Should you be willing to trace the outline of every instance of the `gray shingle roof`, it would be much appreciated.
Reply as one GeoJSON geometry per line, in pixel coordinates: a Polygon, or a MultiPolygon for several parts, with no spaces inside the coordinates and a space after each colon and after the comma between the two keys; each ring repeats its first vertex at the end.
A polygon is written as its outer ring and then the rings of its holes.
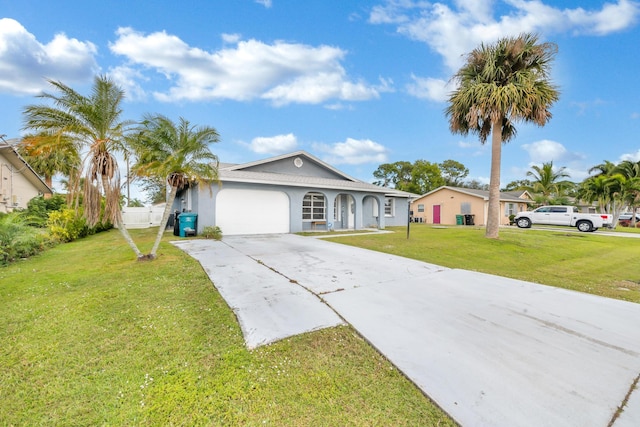
{"type": "Polygon", "coordinates": [[[349,191],[361,191],[399,197],[417,198],[415,194],[379,186],[355,179],[334,168],[302,150],[268,159],[242,164],[220,163],[218,167],[219,173],[219,181],[224,182],[239,182],[261,184],[282,185],[298,187],[305,187],[314,189],[333,189],[349,191]],[[249,170],[245,170],[245,168],[289,157],[299,156],[300,155],[307,156],[343,178],[337,179],[313,176],[308,176],[249,170]]]}
{"type": "Polygon", "coordinates": [[[361,181],[356,180],[352,181],[306,176],[292,175],[276,173],[260,172],[223,169],[219,171],[219,180],[222,182],[240,182],[262,184],[268,184],[304,187],[323,189],[334,189],[380,193],[401,197],[416,197],[415,194],[378,186],[361,181]]]}

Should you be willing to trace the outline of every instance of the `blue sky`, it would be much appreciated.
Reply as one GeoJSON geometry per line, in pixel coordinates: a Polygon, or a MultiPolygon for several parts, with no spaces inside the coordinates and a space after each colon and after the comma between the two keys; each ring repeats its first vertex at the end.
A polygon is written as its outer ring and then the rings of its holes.
{"type": "Polygon", "coordinates": [[[397,0],[301,0],[100,1],[66,1],[0,0],[0,133],[11,139],[21,135],[23,107],[36,102],[35,94],[48,89],[44,78],[59,80],[86,94],[95,74],[108,74],[126,90],[125,118],[137,120],[145,113],[161,113],[177,120],[180,115],[195,124],[210,125],[219,131],[222,141],[211,148],[223,162],[246,162],[303,149],[356,178],[372,182],[372,173],[381,163],[422,159],[433,162],[454,159],[471,169],[469,177],[488,184],[491,151],[474,136],[451,135],[445,113],[447,94],[455,88],[448,81],[463,63],[464,55],[482,43],[526,31],[538,33],[543,41],[555,42],[559,49],[551,74],[562,95],[552,108],[553,118],[544,128],[519,123],[517,137],[503,147],[502,184],[524,178],[531,166],[549,161],[566,168],[575,182],[585,178],[589,168],[604,161],[640,160],[640,25],[640,3],[631,1],[471,0],[443,1],[397,0]]]}

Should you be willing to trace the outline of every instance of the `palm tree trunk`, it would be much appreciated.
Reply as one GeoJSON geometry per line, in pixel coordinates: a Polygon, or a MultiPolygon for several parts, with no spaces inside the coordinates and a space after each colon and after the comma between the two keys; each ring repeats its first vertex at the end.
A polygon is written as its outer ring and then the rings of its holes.
{"type": "Polygon", "coordinates": [[[172,186],[165,208],[158,232],[154,244],[150,253],[148,257],[152,259],[156,258],[156,253],[159,246],[162,238],[166,229],[169,217],[177,192],[177,186],[172,186]]]}
{"type": "MultiPolygon", "coordinates": [[[[44,175],[45,179],[44,180],[46,185],[52,190],[53,190],[52,181],[52,175],[46,174],[44,175]]],[[[48,199],[52,197],[52,195],[48,193],[44,194],[44,199],[48,199]]]]}
{"type": "Polygon", "coordinates": [[[490,174],[489,195],[488,214],[486,228],[485,237],[496,239],[499,237],[500,214],[500,176],[501,162],[502,132],[501,121],[494,121],[492,125],[491,167],[490,174]]]}
{"type": "Polygon", "coordinates": [[[123,222],[122,217],[121,211],[118,211],[117,216],[115,223],[116,228],[118,229],[125,240],[129,245],[132,249],[136,255],[137,259],[139,260],[144,258],[144,256],[139,249],[131,237],[123,222]]]}
{"type": "MultiPolygon", "coordinates": [[[[137,259],[139,260],[144,258],[144,256],[138,248],[130,235],[123,222],[122,215],[122,209],[118,206],[115,210],[114,214],[115,218],[114,224],[136,255],[137,259]]],[[[105,203],[109,203],[108,200],[109,189],[107,185],[108,179],[107,175],[102,175],[102,186],[105,196],[105,203]]],[[[85,185],[91,185],[86,183],[85,183],[85,185]]]]}

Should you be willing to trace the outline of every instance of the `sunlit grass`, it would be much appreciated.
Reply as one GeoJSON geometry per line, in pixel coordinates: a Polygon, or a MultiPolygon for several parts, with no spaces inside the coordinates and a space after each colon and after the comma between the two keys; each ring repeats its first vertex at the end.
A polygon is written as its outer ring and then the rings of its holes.
{"type": "MultiPolygon", "coordinates": [[[[227,425],[328,426],[357,425],[442,426],[454,424],[350,327],[333,328],[302,335],[252,351],[246,349],[235,317],[197,262],[164,241],[156,261],[136,263],[134,255],[115,230],[59,246],[29,260],[0,269],[0,425],[30,426],[163,425],[206,426],[227,425]]],[[[155,229],[131,231],[144,253],[151,247],[155,229]]]]}
{"type": "Polygon", "coordinates": [[[600,231],[593,233],[577,233],[572,230],[562,231],[523,230],[515,228],[504,228],[500,230],[500,238],[496,240],[484,238],[485,229],[478,227],[437,227],[421,224],[412,224],[408,240],[405,227],[389,228],[397,233],[386,234],[336,237],[333,241],[394,254],[452,268],[472,270],[514,278],[640,303],[640,239],[598,235],[600,231]]]}

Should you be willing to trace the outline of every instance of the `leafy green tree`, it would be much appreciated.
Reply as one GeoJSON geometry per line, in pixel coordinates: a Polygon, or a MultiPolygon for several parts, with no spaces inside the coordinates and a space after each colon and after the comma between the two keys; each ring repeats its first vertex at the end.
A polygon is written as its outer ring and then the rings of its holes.
{"type": "Polygon", "coordinates": [[[425,160],[417,160],[413,163],[406,161],[400,161],[393,163],[381,164],[373,174],[378,181],[373,182],[377,185],[388,187],[417,194],[424,194],[440,186],[446,185],[439,165],[425,160]]]}
{"type": "Polygon", "coordinates": [[[411,184],[406,191],[407,191],[417,194],[424,194],[446,184],[442,174],[438,164],[429,162],[424,160],[418,160],[413,164],[412,175],[412,179],[411,184]]]}
{"type": "Polygon", "coordinates": [[[538,43],[537,35],[523,34],[517,37],[502,38],[492,45],[481,45],[466,56],[466,64],[455,74],[454,79],[460,86],[451,94],[446,112],[452,132],[467,135],[471,132],[479,136],[480,142],[484,144],[490,135],[492,136],[488,215],[485,236],[491,238],[499,238],[500,210],[500,175],[502,143],[511,140],[516,134],[515,123],[519,121],[530,122],[543,126],[551,118],[550,107],[559,97],[559,92],[549,81],[550,65],[557,51],[556,45],[551,43],[538,43]]]}
{"type": "Polygon", "coordinates": [[[167,188],[166,179],[162,178],[148,177],[143,177],[139,179],[139,183],[141,188],[147,195],[146,201],[152,204],[162,203],[166,201],[167,194],[167,188]]]}
{"type": "Polygon", "coordinates": [[[527,179],[522,179],[524,180],[517,180],[509,182],[501,191],[507,191],[526,190],[532,187],[532,183],[531,181],[527,179]]]}
{"type": "Polygon", "coordinates": [[[378,180],[373,183],[383,187],[389,187],[404,191],[410,184],[413,178],[412,176],[413,164],[407,161],[397,161],[399,162],[381,164],[373,173],[373,176],[378,180]]]}
{"type": "Polygon", "coordinates": [[[489,186],[490,185],[481,183],[478,179],[473,179],[464,183],[464,188],[474,189],[486,191],[489,191],[489,186]]]}
{"type": "Polygon", "coordinates": [[[146,115],[139,130],[138,136],[133,142],[133,150],[136,154],[137,161],[132,168],[132,172],[138,176],[158,179],[163,177],[171,188],[156,239],[151,252],[146,256],[150,259],[154,259],[167,224],[176,195],[178,190],[190,185],[208,185],[218,179],[218,158],[210,151],[209,144],[219,142],[219,136],[215,128],[207,126],[197,127],[181,117],[177,123],[162,115],[146,115]]]}
{"type": "MultiPolygon", "coordinates": [[[[78,153],[85,153],[81,166],[84,174],[83,211],[88,226],[92,227],[106,219],[115,225],[140,260],[142,255],[123,224],[120,206],[120,176],[117,161],[114,153],[123,151],[126,134],[132,122],[121,120],[122,111],[121,107],[125,92],[106,76],[96,76],[90,96],[84,96],[59,81],[47,80],[56,92],[52,93],[45,92],[38,96],[49,104],[28,105],[24,110],[24,129],[49,136],[60,145],[70,142],[78,153]]],[[[80,179],[69,190],[73,195],[77,211],[80,198],[80,179]]]]}
{"type": "Polygon", "coordinates": [[[454,160],[446,160],[438,165],[440,168],[444,181],[444,185],[458,187],[463,185],[465,179],[469,173],[469,169],[465,167],[462,163],[454,160]]]}

